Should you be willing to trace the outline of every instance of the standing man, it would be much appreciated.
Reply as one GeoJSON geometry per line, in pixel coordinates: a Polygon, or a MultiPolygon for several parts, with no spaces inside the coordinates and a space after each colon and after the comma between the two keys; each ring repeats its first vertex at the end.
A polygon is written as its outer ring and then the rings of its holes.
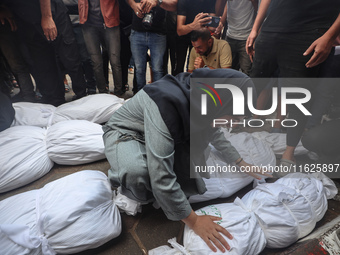
{"type": "Polygon", "coordinates": [[[75,94],[75,100],[86,95],[86,85],[81,65],[77,46],[73,32],[71,22],[67,13],[67,9],[61,0],[34,0],[30,1],[10,0],[0,0],[0,4],[3,3],[14,13],[14,17],[18,26],[18,31],[22,36],[28,48],[36,73],[35,78],[38,83],[43,85],[39,88],[43,97],[41,102],[57,106],[65,102],[64,91],[63,74],[57,64],[56,54],[64,68],[70,76],[72,80],[72,87],[75,94]]]}
{"type": "Polygon", "coordinates": [[[81,63],[87,86],[87,94],[96,94],[96,82],[95,78],[91,59],[89,54],[87,50],[83,34],[82,29],[79,23],[78,0],[63,0],[64,3],[68,10],[68,13],[73,26],[73,30],[76,40],[80,56],[81,63]]]}
{"type": "Polygon", "coordinates": [[[130,39],[129,39],[131,32],[132,17],[133,13],[130,7],[127,3],[126,0],[118,0],[119,4],[120,20],[120,30],[121,48],[120,57],[122,69],[122,80],[124,87],[125,85],[125,90],[128,90],[129,86],[128,81],[128,73],[131,56],[132,56],[130,43],[130,39]]]}
{"type": "MultiPolygon", "coordinates": [[[[14,20],[8,19],[5,14],[6,10],[6,6],[0,6],[0,20],[3,20],[4,24],[0,25],[0,49],[1,61],[7,62],[18,83],[20,88],[20,92],[16,96],[12,98],[18,101],[35,102],[35,95],[34,88],[30,74],[28,65],[25,61],[23,56],[21,52],[21,42],[16,31],[17,27],[14,20]],[[4,61],[3,56],[7,60],[4,61]]],[[[5,70],[1,70],[2,73],[5,70]]]]}
{"type": "MultiPolygon", "coordinates": [[[[333,49],[337,37],[340,33],[340,1],[336,0],[314,0],[306,1],[284,0],[262,0],[259,9],[253,28],[247,40],[246,48],[249,56],[254,59],[251,77],[271,77],[274,72],[279,68],[279,77],[284,78],[283,86],[292,87],[301,87],[309,90],[312,94],[315,86],[312,79],[295,79],[298,78],[314,78],[319,76],[320,65],[328,56],[333,49]],[[256,38],[256,54],[254,48],[255,40],[256,38]]],[[[288,109],[290,119],[296,120],[298,124],[294,127],[287,128],[287,146],[285,151],[282,156],[281,165],[290,167],[296,164],[294,156],[294,152],[304,130],[307,118],[296,106],[291,105],[288,109]]],[[[255,84],[258,94],[259,94],[266,84],[260,84],[255,84]]],[[[298,98],[299,96],[292,93],[294,97],[298,98]]],[[[310,108],[310,102],[306,107],[310,108]]]]}
{"type": "Polygon", "coordinates": [[[217,0],[216,3],[216,12],[220,12],[218,11],[217,6],[225,6],[221,20],[219,25],[215,32],[216,35],[221,34],[220,33],[227,22],[227,30],[226,35],[227,35],[226,39],[229,44],[231,48],[233,58],[232,63],[232,68],[236,70],[242,69],[240,70],[249,76],[251,70],[252,64],[250,59],[246,51],[246,41],[252,29],[255,19],[258,7],[258,0],[236,0],[238,1],[217,0]]]}
{"type": "Polygon", "coordinates": [[[193,47],[190,53],[190,58],[189,63],[188,72],[192,73],[194,69],[202,68],[207,67],[211,69],[226,68],[230,68],[232,65],[232,55],[231,50],[229,45],[227,41],[216,39],[211,36],[210,32],[208,28],[201,28],[200,30],[196,30],[191,33],[191,39],[193,47]]]}
{"type": "Polygon", "coordinates": [[[166,11],[176,11],[177,0],[127,0],[128,3],[133,10],[134,11],[132,23],[132,27],[130,39],[131,43],[131,49],[136,69],[136,77],[138,90],[142,89],[146,83],[147,52],[150,50],[151,66],[154,81],[156,81],[163,77],[163,57],[166,49],[165,18],[166,11]]]}
{"type": "Polygon", "coordinates": [[[103,63],[101,51],[101,46],[106,48],[108,52],[113,75],[114,87],[114,95],[121,97],[125,92],[125,87],[122,83],[122,73],[120,59],[120,51],[121,47],[120,42],[120,32],[119,25],[120,21],[119,16],[119,5],[117,0],[79,0],[78,4],[80,24],[83,24],[82,27],[84,37],[87,49],[93,63],[93,67],[99,93],[108,93],[109,89],[106,85],[104,74],[103,63]]]}

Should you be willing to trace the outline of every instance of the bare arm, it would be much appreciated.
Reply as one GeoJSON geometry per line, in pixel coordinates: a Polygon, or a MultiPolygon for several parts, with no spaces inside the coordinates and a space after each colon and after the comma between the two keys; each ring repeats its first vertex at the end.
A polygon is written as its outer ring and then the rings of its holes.
{"type": "Polygon", "coordinates": [[[260,29],[265,18],[267,13],[267,11],[271,2],[271,0],[262,0],[260,4],[259,8],[253,27],[251,32],[249,36],[248,37],[246,44],[246,49],[247,53],[250,57],[251,61],[253,60],[254,52],[254,44],[257,37],[260,29]]]}
{"type": "MultiPolygon", "coordinates": [[[[152,8],[156,7],[159,3],[158,0],[142,0],[141,3],[141,7],[144,13],[148,13],[150,12],[152,8]]],[[[176,11],[177,9],[177,4],[178,0],[163,0],[161,4],[159,6],[165,10],[170,11],[176,11]]]]}
{"type": "Polygon", "coordinates": [[[227,2],[227,0],[217,0],[215,6],[215,13],[217,16],[221,16],[223,13],[224,7],[226,6],[227,2]]]}
{"type": "Polygon", "coordinates": [[[260,29],[265,18],[266,17],[267,11],[271,2],[271,0],[262,0],[259,7],[257,16],[256,17],[252,30],[258,32],[259,32],[260,29]]]}
{"type": "Polygon", "coordinates": [[[310,47],[308,48],[304,54],[306,56],[314,52],[310,59],[306,64],[306,67],[309,68],[313,67],[325,61],[330,53],[331,50],[333,46],[336,42],[337,37],[340,35],[340,13],[339,15],[333,24],[327,31],[325,34],[312,43],[310,47]]]}
{"type": "Polygon", "coordinates": [[[54,21],[52,17],[51,8],[51,4],[50,0],[39,0],[40,2],[41,16],[42,14],[41,21],[41,26],[45,36],[46,36],[47,40],[52,41],[56,39],[57,35],[57,29],[54,21]]]}
{"type": "Polygon", "coordinates": [[[180,36],[185,35],[189,33],[194,30],[197,30],[203,27],[204,24],[209,22],[211,19],[211,17],[205,17],[210,14],[206,13],[200,13],[198,14],[197,14],[193,22],[189,24],[185,24],[186,20],[186,16],[181,15],[177,15],[177,34],[180,36]]]}
{"type": "MultiPolygon", "coordinates": [[[[222,30],[226,23],[227,17],[227,9],[228,11],[227,3],[225,3],[224,10],[223,8],[223,13],[218,26],[215,31],[215,34],[218,35],[220,34],[222,30]]],[[[222,0],[220,2],[227,2],[223,0],[222,0]]],[[[216,10],[217,13],[217,8],[215,8],[216,10]]],[[[217,7],[217,2],[216,5],[217,7]]]]}
{"type": "Polygon", "coordinates": [[[227,4],[225,4],[222,16],[221,15],[221,20],[220,21],[223,25],[223,27],[226,23],[227,17],[227,13],[228,7],[227,9],[227,4]]]}

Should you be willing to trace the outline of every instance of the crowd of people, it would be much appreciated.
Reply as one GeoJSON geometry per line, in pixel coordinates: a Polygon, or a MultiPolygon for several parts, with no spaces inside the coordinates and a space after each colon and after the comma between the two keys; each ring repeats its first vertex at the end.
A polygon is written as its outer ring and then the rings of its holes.
{"type": "MultiPolygon", "coordinates": [[[[169,219],[181,220],[195,231],[215,251],[214,245],[222,251],[230,247],[220,233],[231,239],[230,234],[213,222],[218,218],[198,216],[193,212],[187,199],[188,194],[205,192],[204,184],[181,175],[182,168],[191,169],[188,156],[190,91],[189,82],[191,77],[227,78],[238,77],[247,80],[247,86],[239,84],[239,88],[255,87],[258,95],[257,109],[265,108],[264,96],[272,86],[303,88],[311,92],[311,100],[304,106],[311,112],[311,116],[305,115],[298,106],[293,104],[288,107],[289,118],[296,120],[297,124],[287,130],[287,147],[279,164],[290,167],[296,165],[294,150],[301,139],[307,148],[327,158],[328,162],[340,161],[339,120],[333,120],[321,125],[321,118],[340,96],[338,80],[334,79],[340,76],[340,55],[336,53],[334,46],[340,45],[340,2],[336,0],[315,0],[305,1],[283,0],[57,0],[21,1],[17,0],[0,0],[0,30],[1,68],[0,79],[2,91],[8,94],[16,80],[20,89],[19,101],[37,102],[32,77],[41,96],[40,102],[57,106],[65,103],[64,75],[68,74],[72,80],[73,100],[95,93],[110,93],[108,78],[108,61],[111,66],[114,84],[113,94],[122,98],[128,86],[128,72],[132,57],[134,65],[134,97],[116,112],[104,127],[104,138],[107,157],[112,167],[109,174],[112,186],[121,186],[124,195],[142,202],[156,200],[169,219]],[[146,69],[149,60],[153,84],[146,86],[146,69]],[[276,82],[266,84],[255,78],[270,78],[277,77],[276,82]],[[167,76],[169,57],[172,76],[167,76]],[[216,26],[212,24],[215,17],[220,17],[216,26]],[[134,160],[127,160],[128,153],[134,160]],[[219,69],[212,72],[204,69],[219,69]],[[299,78],[324,78],[320,79],[303,79],[299,78]]],[[[228,160],[238,165],[250,166],[226,140],[210,128],[211,120],[204,119],[202,127],[193,130],[203,136],[197,144],[199,158],[203,158],[203,151],[209,142],[214,142],[226,156],[228,160]]],[[[226,106],[212,117],[222,117],[230,113],[226,106]]],[[[292,98],[298,98],[299,94],[292,93],[292,98]]],[[[282,132],[279,126],[275,131],[282,132]]]]}

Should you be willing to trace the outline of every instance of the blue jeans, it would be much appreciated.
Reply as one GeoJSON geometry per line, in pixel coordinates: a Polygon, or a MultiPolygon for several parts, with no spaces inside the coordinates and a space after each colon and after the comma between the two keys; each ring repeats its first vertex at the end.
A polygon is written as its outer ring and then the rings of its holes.
{"type": "Polygon", "coordinates": [[[114,87],[114,94],[121,95],[125,92],[122,85],[122,73],[120,59],[120,35],[119,26],[114,27],[110,28],[98,27],[91,26],[84,24],[82,27],[83,34],[88,52],[90,55],[93,64],[93,68],[97,84],[98,89],[100,93],[107,93],[105,77],[104,76],[103,63],[101,50],[101,46],[105,45],[108,52],[113,75],[114,87]]]}
{"type": "Polygon", "coordinates": [[[139,32],[132,29],[130,38],[131,44],[131,49],[134,61],[135,61],[137,85],[139,91],[141,89],[146,85],[146,78],[147,54],[148,48],[150,51],[151,63],[151,67],[154,81],[156,81],[163,77],[163,58],[166,48],[166,35],[159,34],[150,32],[139,32]]]}

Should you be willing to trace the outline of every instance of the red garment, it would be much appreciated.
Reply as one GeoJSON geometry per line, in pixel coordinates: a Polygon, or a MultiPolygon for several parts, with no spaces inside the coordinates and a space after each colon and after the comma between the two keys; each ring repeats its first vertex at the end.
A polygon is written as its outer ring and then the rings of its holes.
{"type": "MultiPolygon", "coordinates": [[[[120,22],[119,15],[119,5],[117,0],[100,0],[100,6],[102,14],[106,27],[110,27],[108,28],[114,27],[119,25],[119,20],[120,22]]],[[[89,6],[88,0],[80,0],[78,1],[78,5],[80,24],[84,24],[87,20],[88,16],[88,12],[89,6]]]]}

